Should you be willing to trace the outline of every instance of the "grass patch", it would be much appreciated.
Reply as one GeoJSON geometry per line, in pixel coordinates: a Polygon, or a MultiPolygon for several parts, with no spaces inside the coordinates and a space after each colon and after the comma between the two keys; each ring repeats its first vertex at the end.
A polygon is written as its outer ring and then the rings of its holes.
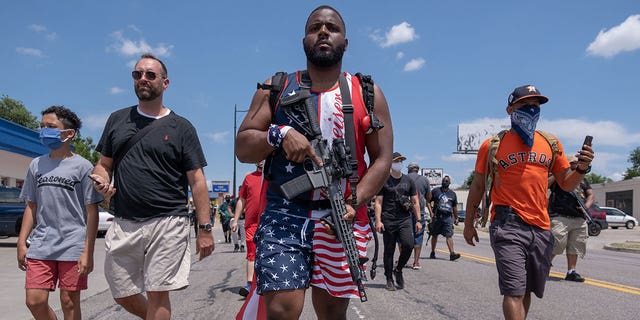
{"type": "Polygon", "coordinates": [[[632,249],[636,249],[640,250],[640,243],[636,242],[626,242],[624,243],[611,243],[610,246],[615,248],[632,249]]]}

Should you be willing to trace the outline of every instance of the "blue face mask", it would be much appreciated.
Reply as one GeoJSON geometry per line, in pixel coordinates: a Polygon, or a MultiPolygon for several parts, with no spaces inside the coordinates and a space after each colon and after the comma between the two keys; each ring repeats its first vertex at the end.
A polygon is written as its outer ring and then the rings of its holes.
{"type": "Polygon", "coordinates": [[[65,139],[63,142],[61,139],[61,135],[62,131],[67,131],[54,128],[49,128],[45,127],[40,129],[40,137],[41,143],[52,150],[57,150],[69,139],[65,139]]]}
{"type": "Polygon", "coordinates": [[[539,119],[540,111],[540,107],[535,105],[525,105],[516,110],[511,113],[511,126],[521,138],[526,145],[530,148],[533,146],[533,141],[535,133],[536,126],[539,119]]]}

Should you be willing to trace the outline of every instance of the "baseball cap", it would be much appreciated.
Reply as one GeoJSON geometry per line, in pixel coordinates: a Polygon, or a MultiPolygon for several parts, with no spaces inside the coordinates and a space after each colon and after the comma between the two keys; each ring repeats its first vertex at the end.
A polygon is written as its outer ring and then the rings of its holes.
{"type": "Polygon", "coordinates": [[[394,152],[393,155],[392,161],[405,161],[406,159],[407,158],[403,156],[398,152],[394,152]]]}
{"type": "Polygon", "coordinates": [[[542,104],[547,103],[549,99],[541,94],[539,90],[533,85],[529,84],[515,88],[513,92],[509,95],[508,100],[508,107],[523,99],[531,97],[537,97],[541,105],[542,104]]]}
{"type": "Polygon", "coordinates": [[[409,169],[414,168],[419,169],[419,164],[416,162],[412,162],[406,167],[409,169]]]}
{"type": "Polygon", "coordinates": [[[578,161],[578,158],[576,156],[571,154],[567,154],[567,159],[569,163],[576,162],[578,161]]]}

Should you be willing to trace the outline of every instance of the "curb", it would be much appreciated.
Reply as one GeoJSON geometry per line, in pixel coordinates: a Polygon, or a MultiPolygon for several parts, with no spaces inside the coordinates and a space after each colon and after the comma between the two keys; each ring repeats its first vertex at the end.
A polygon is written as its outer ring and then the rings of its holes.
{"type": "MultiPolygon", "coordinates": [[[[640,254],[640,248],[624,248],[613,246],[611,245],[618,244],[624,244],[622,243],[610,243],[612,244],[602,246],[604,247],[602,248],[606,250],[616,251],[633,253],[640,254]]],[[[628,241],[625,243],[638,243],[635,241],[628,241]]]]}

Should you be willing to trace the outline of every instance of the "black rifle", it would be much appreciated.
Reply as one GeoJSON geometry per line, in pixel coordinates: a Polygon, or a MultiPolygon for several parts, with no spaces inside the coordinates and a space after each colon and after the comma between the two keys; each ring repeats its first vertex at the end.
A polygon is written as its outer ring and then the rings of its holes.
{"type": "Polygon", "coordinates": [[[601,229],[601,225],[594,221],[593,220],[585,204],[582,200],[577,194],[575,190],[574,190],[570,192],[567,192],[575,199],[578,204],[580,209],[582,209],[584,218],[586,219],[588,225],[588,229],[591,233],[588,235],[593,236],[597,236],[601,229]]]}
{"type": "Polygon", "coordinates": [[[585,219],[590,223],[594,222],[593,221],[588,211],[588,209],[582,200],[577,195],[575,191],[570,192],[570,193],[575,199],[579,205],[583,212],[585,219]]]}
{"type": "Polygon", "coordinates": [[[346,221],[343,217],[347,212],[344,196],[339,179],[350,177],[352,173],[350,151],[342,138],[333,140],[331,149],[327,144],[327,140],[323,139],[315,111],[309,98],[309,91],[304,89],[292,96],[283,98],[280,103],[286,114],[299,124],[308,124],[300,126],[313,137],[310,142],[316,154],[321,158],[323,166],[319,166],[308,157],[304,160],[303,164],[306,174],[298,177],[280,185],[280,191],[288,200],[292,200],[301,193],[320,188],[328,191],[332,211],[321,219],[331,226],[336,234],[338,240],[342,243],[352,279],[356,285],[362,302],[368,301],[364,286],[366,275],[364,268],[367,258],[360,259],[356,242],[353,233],[352,223],[346,221]],[[294,115],[291,111],[303,111],[294,115]]]}
{"type": "Polygon", "coordinates": [[[376,276],[377,262],[379,247],[379,240],[377,234],[377,232],[374,225],[375,217],[375,213],[373,209],[367,208],[369,220],[369,225],[372,231],[374,240],[374,248],[375,248],[373,256],[371,260],[372,264],[371,265],[370,274],[371,280],[375,279],[376,276]]]}
{"type": "Polygon", "coordinates": [[[429,245],[428,241],[429,241],[433,234],[435,215],[434,218],[430,220],[427,224],[427,229],[428,237],[427,237],[425,245],[427,246],[429,245]]]}

